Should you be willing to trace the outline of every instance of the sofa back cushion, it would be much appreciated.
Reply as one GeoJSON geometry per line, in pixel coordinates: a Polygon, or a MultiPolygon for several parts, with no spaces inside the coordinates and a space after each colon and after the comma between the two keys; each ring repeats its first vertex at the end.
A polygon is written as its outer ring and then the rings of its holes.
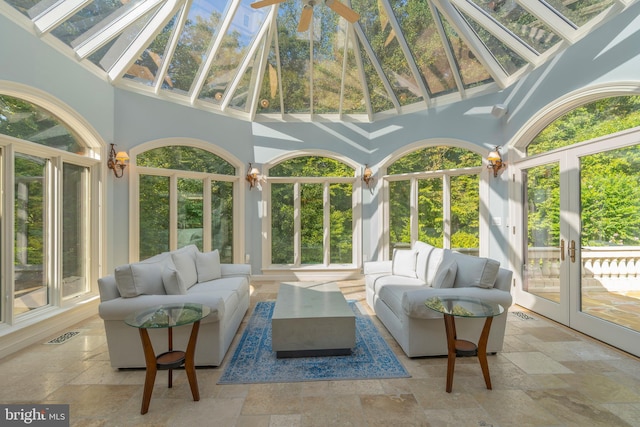
{"type": "Polygon", "coordinates": [[[186,249],[184,250],[178,250],[171,253],[171,258],[185,285],[187,289],[189,288],[198,282],[198,276],[196,268],[195,259],[196,255],[199,251],[195,252],[191,250],[186,249]]]}
{"type": "Polygon", "coordinates": [[[197,282],[205,282],[221,278],[221,266],[220,261],[219,252],[217,249],[213,251],[204,253],[197,252],[195,258],[197,274],[197,282]]]}
{"type": "Polygon", "coordinates": [[[428,283],[428,285],[434,288],[452,288],[454,284],[457,273],[458,267],[457,263],[454,257],[449,254],[444,253],[447,254],[443,257],[442,261],[439,266],[434,278],[432,282],[428,283]]]}
{"type": "Polygon", "coordinates": [[[453,287],[469,287],[492,288],[494,284],[499,271],[500,263],[493,259],[478,257],[452,252],[452,254],[458,265],[458,269],[453,287]]]}
{"type": "Polygon", "coordinates": [[[401,249],[394,249],[393,255],[392,266],[392,274],[398,276],[403,276],[407,277],[416,278],[416,259],[417,253],[415,250],[401,249]]]}
{"type": "Polygon", "coordinates": [[[166,294],[163,281],[162,274],[166,263],[170,258],[169,254],[161,254],[140,262],[123,265],[116,268],[114,273],[118,290],[121,296],[125,298],[135,297],[142,294],[151,295],[162,295],[166,294]]]}
{"type": "Polygon", "coordinates": [[[173,263],[174,262],[167,262],[164,267],[162,275],[164,287],[167,295],[183,295],[187,293],[187,287],[182,276],[178,271],[173,263]]]}

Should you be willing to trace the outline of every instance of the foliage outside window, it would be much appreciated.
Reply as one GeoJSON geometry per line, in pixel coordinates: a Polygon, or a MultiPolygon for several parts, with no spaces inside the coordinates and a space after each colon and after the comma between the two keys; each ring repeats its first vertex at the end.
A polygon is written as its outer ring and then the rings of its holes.
{"type": "Polygon", "coordinates": [[[481,167],[482,161],[480,155],[461,148],[442,146],[436,146],[417,150],[402,157],[388,167],[389,179],[389,212],[390,248],[391,254],[395,247],[410,246],[412,235],[417,235],[418,239],[438,247],[448,247],[476,252],[479,247],[479,179],[477,167],[481,167]],[[417,191],[417,230],[412,230],[411,211],[412,213],[411,198],[412,191],[417,191]],[[444,218],[445,203],[449,206],[450,217],[444,218]],[[462,173],[459,168],[471,168],[462,173]],[[407,174],[400,178],[393,176],[407,174]]]}
{"type": "Polygon", "coordinates": [[[336,160],[325,157],[313,156],[306,156],[283,161],[269,170],[271,195],[271,256],[272,264],[288,265],[307,264],[323,265],[330,264],[353,264],[353,191],[354,169],[336,160]],[[297,229],[301,230],[299,247],[294,237],[297,229]],[[328,230],[329,243],[325,243],[325,236],[328,230]],[[328,207],[323,203],[328,199],[328,207]]]}
{"type": "MultiPolygon", "coordinates": [[[[582,246],[637,245],[640,237],[640,223],[637,213],[640,209],[640,145],[629,146],[581,157],[580,173],[581,218],[582,246]]],[[[640,125],[640,96],[628,96],[603,99],[575,109],[553,122],[538,135],[528,147],[528,154],[535,154],[570,145],[640,125]]],[[[559,244],[560,191],[557,165],[546,165],[529,169],[526,178],[530,188],[536,188],[526,196],[529,206],[528,233],[530,245],[554,247],[559,244]]]]}
{"type": "Polygon", "coordinates": [[[172,146],[151,149],[137,156],[136,161],[139,168],[139,258],[144,259],[171,249],[172,224],[177,232],[175,239],[178,247],[194,244],[202,251],[219,249],[221,262],[233,263],[233,192],[236,168],[228,162],[215,154],[199,148],[186,146],[172,146]],[[171,217],[171,198],[172,184],[176,189],[176,218],[171,217]],[[207,229],[211,230],[210,234],[204,234],[207,229]]]}

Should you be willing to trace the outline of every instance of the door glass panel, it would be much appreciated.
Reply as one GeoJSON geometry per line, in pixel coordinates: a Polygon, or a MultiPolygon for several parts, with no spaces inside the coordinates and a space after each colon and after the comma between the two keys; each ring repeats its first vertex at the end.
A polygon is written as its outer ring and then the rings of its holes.
{"type": "Polygon", "coordinates": [[[160,176],[140,175],[139,180],[139,210],[140,214],[139,237],[139,258],[143,260],[160,253],[165,252],[170,250],[169,243],[169,227],[170,223],[169,202],[169,178],[160,176]]]}
{"type": "Polygon", "coordinates": [[[640,332],[639,310],[640,302],[640,145],[634,145],[581,158],[580,178],[581,182],[580,196],[581,208],[581,255],[582,269],[581,292],[581,310],[586,313],[640,332]]]}
{"type": "Polygon", "coordinates": [[[212,213],[211,217],[212,249],[218,249],[220,253],[220,261],[223,263],[233,263],[233,182],[213,181],[211,187],[212,213]]]}
{"type": "Polygon", "coordinates": [[[46,214],[45,179],[48,160],[39,157],[16,154],[15,159],[15,238],[14,242],[15,248],[14,272],[15,276],[14,289],[14,311],[16,315],[22,314],[49,304],[49,297],[46,264],[46,234],[45,220],[46,214]]]}
{"type": "Polygon", "coordinates": [[[202,251],[203,225],[203,184],[202,180],[194,179],[179,178],[177,182],[178,192],[178,203],[177,207],[178,215],[178,248],[194,244],[202,251]]]}
{"type": "Polygon", "coordinates": [[[480,202],[479,189],[479,177],[476,175],[461,175],[459,176],[452,176],[450,180],[451,192],[450,200],[451,208],[451,247],[458,251],[472,255],[479,256],[479,220],[480,216],[479,211],[480,202]]]}
{"type": "Polygon", "coordinates": [[[88,171],[86,167],[65,163],[63,167],[62,240],[62,290],[63,298],[67,298],[84,293],[89,291],[88,272],[87,268],[88,256],[87,244],[89,240],[87,234],[87,224],[89,217],[88,194],[87,190],[88,182],[88,171]]]}
{"type": "Polygon", "coordinates": [[[560,231],[559,227],[560,201],[560,182],[559,167],[557,163],[538,166],[523,171],[523,186],[525,193],[524,198],[526,205],[524,224],[527,231],[526,247],[524,251],[523,274],[523,287],[525,291],[555,302],[560,302],[560,231]]]}

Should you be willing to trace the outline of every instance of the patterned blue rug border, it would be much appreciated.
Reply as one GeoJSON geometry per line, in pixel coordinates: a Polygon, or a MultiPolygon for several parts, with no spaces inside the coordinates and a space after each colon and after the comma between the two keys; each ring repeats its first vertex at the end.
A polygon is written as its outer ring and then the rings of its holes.
{"type": "Polygon", "coordinates": [[[278,359],[271,348],[271,319],[275,305],[275,301],[264,301],[257,304],[244,332],[235,350],[232,358],[227,364],[217,384],[234,384],[313,381],[369,379],[396,378],[411,377],[380,334],[370,318],[359,310],[355,301],[348,301],[356,316],[356,346],[350,356],[308,357],[278,359]]]}

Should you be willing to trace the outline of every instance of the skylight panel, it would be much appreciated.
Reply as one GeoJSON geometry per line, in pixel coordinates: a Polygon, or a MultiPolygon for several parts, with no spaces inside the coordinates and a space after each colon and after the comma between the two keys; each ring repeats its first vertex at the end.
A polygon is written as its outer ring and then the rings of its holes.
{"type": "MultiPolygon", "coordinates": [[[[165,52],[171,36],[175,28],[180,12],[178,12],[165,26],[148,47],[144,50],[140,56],[127,72],[124,77],[149,86],[154,86],[158,78],[158,74],[161,69],[162,64],[165,59],[165,52]]],[[[172,84],[170,79],[168,79],[163,83],[171,88],[172,84]]]]}
{"type": "Polygon", "coordinates": [[[266,40],[266,36],[260,43],[260,47],[256,49],[252,57],[249,62],[249,65],[243,74],[236,88],[233,93],[233,97],[229,105],[230,108],[249,113],[253,103],[254,92],[254,88],[260,76],[260,71],[259,69],[261,57],[265,48],[266,40]]]}
{"type": "Polygon", "coordinates": [[[378,61],[381,65],[385,75],[400,105],[403,106],[424,100],[422,91],[412,72],[407,59],[400,45],[395,31],[390,23],[390,18],[381,2],[373,2],[362,0],[353,0],[352,5],[360,14],[359,25],[372,48],[378,61]]]}
{"type": "Polygon", "coordinates": [[[417,0],[413,2],[407,2],[399,0],[390,0],[391,6],[405,37],[412,54],[412,58],[416,63],[426,83],[430,95],[440,95],[457,91],[454,75],[449,62],[441,39],[427,0],[417,0]]]}
{"type": "Polygon", "coordinates": [[[615,3],[615,0],[576,0],[572,1],[562,0],[540,0],[540,2],[554,9],[564,16],[568,21],[579,27],[583,25],[603,11],[615,3]]]}
{"type": "Polygon", "coordinates": [[[227,6],[226,0],[194,0],[190,9],[177,46],[168,69],[166,78],[174,83],[170,88],[165,87],[162,89],[171,89],[176,92],[188,94],[201,65],[204,60],[226,10],[227,6]]]}
{"type": "Polygon", "coordinates": [[[281,113],[280,91],[280,87],[278,67],[276,48],[277,34],[274,34],[270,49],[267,58],[267,62],[264,71],[257,109],[257,113],[281,113]]]}
{"type": "Polygon", "coordinates": [[[473,52],[469,48],[452,26],[439,12],[438,15],[443,25],[447,37],[447,41],[454,56],[458,70],[462,79],[463,85],[467,89],[489,83],[493,81],[493,79],[487,70],[478,60],[473,52]]]}
{"type": "Polygon", "coordinates": [[[489,50],[493,56],[500,64],[503,70],[509,75],[513,74],[521,68],[527,65],[527,62],[519,56],[504,43],[475,21],[468,15],[464,13],[460,13],[468,23],[475,33],[489,50]]]}
{"type": "Polygon", "coordinates": [[[531,46],[536,52],[543,53],[561,41],[561,39],[558,35],[551,31],[547,25],[537,17],[529,13],[516,2],[512,0],[508,1],[504,0],[493,1],[487,2],[483,0],[466,0],[473,3],[509,30],[515,35],[523,40],[523,42],[531,46]]]}
{"type": "Polygon", "coordinates": [[[344,77],[341,83],[342,99],[341,112],[344,114],[362,114],[367,112],[367,105],[366,98],[362,84],[361,71],[361,67],[356,56],[358,53],[354,46],[355,42],[352,30],[345,32],[348,36],[345,61],[344,77]]]}
{"type": "MultiPolygon", "coordinates": [[[[30,12],[30,10],[38,5],[39,1],[37,0],[5,0],[7,4],[11,5],[13,7],[21,13],[29,18],[33,18],[43,11],[45,9],[38,9],[34,12],[30,12]]],[[[50,4],[55,4],[55,1],[52,3],[50,4]]]]}
{"type": "Polygon", "coordinates": [[[339,113],[340,105],[341,84],[344,61],[345,37],[345,21],[338,15],[328,8],[315,8],[314,15],[320,18],[317,37],[314,37],[313,50],[314,61],[313,70],[313,112],[317,114],[330,113],[339,113]]]}
{"type": "Polygon", "coordinates": [[[365,49],[362,43],[358,43],[360,47],[360,56],[362,60],[369,96],[369,101],[371,104],[371,108],[374,114],[380,112],[394,109],[395,106],[391,97],[379,75],[375,67],[365,49]]]}
{"type": "Polygon", "coordinates": [[[252,0],[244,0],[239,6],[216,54],[203,87],[199,95],[199,99],[218,104],[222,102],[222,96],[238,71],[239,66],[246,55],[256,35],[263,24],[269,8],[253,9],[249,6],[252,0]]]}

